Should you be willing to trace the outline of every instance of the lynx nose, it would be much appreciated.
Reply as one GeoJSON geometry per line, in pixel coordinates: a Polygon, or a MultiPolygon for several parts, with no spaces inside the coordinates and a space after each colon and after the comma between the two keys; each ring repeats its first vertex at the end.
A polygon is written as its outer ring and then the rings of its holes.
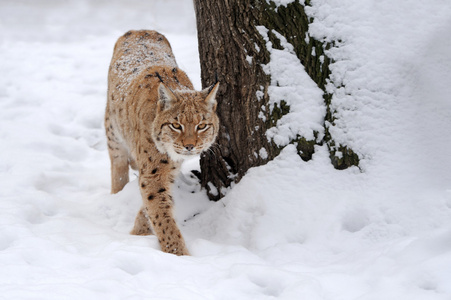
{"type": "Polygon", "coordinates": [[[189,144],[185,145],[185,148],[189,151],[191,151],[194,147],[194,145],[192,144],[189,144]]]}

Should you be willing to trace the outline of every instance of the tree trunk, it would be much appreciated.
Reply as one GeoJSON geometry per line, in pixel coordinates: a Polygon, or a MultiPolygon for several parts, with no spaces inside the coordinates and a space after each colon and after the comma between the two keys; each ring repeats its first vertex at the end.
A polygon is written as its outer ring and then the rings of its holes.
{"type": "MultiPolygon", "coordinates": [[[[275,32],[285,37],[289,43],[293,45],[297,56],[308,74],[324,92],[323,98],[327,108],[326,120],[333,123],[333,113],[329,108],[331,96],[325,92],[325,85],[330,73],[328,66],[331,60],[323,53],[330,46],[308,37],[309,18],[304,11],[304,6],[297,1],[287,5],[276,7],[273,2],[269,3],[264,0],[194,0],[197,22],[202,84],[205,87],[213,84],[217,75],[220,82],[220,88],[217,95],[218,103],[217,109],[221,125],[217,141],[210,151],[203,153],[201,157],[201,183],[212,200],[217,200],[224,196],[229,187],[240,180],[249,168],[264,164],[279,154],[281,149],[264,135],[268,129],[273,127],[282,116],[290,111],[290,107],[282,101],[272,109],[268,109],[269,99],[268,90],[271,80],[271,74],[266,74],[262,66],[269,63],[270,54],[266,46],[266,42],[257,27],[261,25],[268,29],[268,37],[274,49],[282,49],[275,32]],[[312,56],[312,48],[316,54],[312,56]]],[[[331,149],[331,160],[335,167],[341,169],[358,163],[358,157],[349,149],[340,145],[335,145],[326,128],[324,138],[309,140],[299,135],[294,141],[303,160],[310,160],[314,151],[314,145],[326,143],[331,149]],[[337,149],[345,154],[339,159],[334,155],[337,149]]]]}

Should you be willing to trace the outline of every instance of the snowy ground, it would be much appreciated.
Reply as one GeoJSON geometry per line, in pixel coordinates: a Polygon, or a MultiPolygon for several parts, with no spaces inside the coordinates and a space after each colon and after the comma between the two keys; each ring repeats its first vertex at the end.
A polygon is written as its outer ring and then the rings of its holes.
{"type": "MultiPolygon", "coordinates": [[[[179,65],[188,72],[196,87],[200,86],[194,14],[190,0],[182,1],[110,1],[2,0],[0,4],[0,214],[0,299],[375,299],[451,299],[451,86],[451,5],[446,1],[436,0],[426,1],[316,0],[309,12],[316,20],[310,31],[317,37],[340,38],[345,44],[331,53],[337,61],[333,67],[336,96],[333,101],[340,119],[332,131],[336,139],[347,143],[363,157],[360,167],[338,172],[331,167],[326,149],[319,147],[312,161],[304,162],[296,155],[294,147],[288,146],[279,157],[265,166],[253,169],[220,203],[210,203],[188,175],[178,179],[175,194],[177,216],[192,256],[178,257],[162,253],[155,237],[136,237],[128,234],[140,203],[138,187],[135,179],[118,195],[109,195],[109,164],[102,122],[105,102],[107,69],[116,38],[129,29],[152,28],[165,33],[173,46],[179,65]]],[[[192,161],[184,166],[185,173],[197,165],[192,161]]]]}

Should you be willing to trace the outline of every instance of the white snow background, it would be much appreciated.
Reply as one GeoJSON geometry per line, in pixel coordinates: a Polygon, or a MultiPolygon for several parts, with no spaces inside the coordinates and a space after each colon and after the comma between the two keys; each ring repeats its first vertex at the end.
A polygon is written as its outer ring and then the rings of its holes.
{"type": "MultiPolygon", "coordinates": [[[[188,173],[198,162],[189,161],[174,188],[177,218],[192,256],[178,257],[160,252],[157,238],[128,235],[141,202],[136,177],[118,194],[110,196],[110,172],[103,127],[107,71],[116,39],[130,29],[157,29],[169,38],[181,69],[187,71],[197,89],[201,86],[194,11],[190,0],[67,1],[45,0],[1,0],[0,8],[0,299],[331,299],[451,300],[451,3],[446,0],[373,1],[369,0],[314,0],[308,12],[315,20],[309,32],[318,39],[342,40],[341,46],[331,50],[333,83],[328,88],[335,93],[333,103],[338,119],[331,131],[337,141],[350,145],[362,157],[360,167],[339,171],[331,167],[326,147],[318,147],[312,161],[304,162],[296,155],[294,146],[287,146],[278,158],[264,166],[252,169],[219,203],[210,202],[188,173]]],[[[304,91],[292,101],[318,92],[310,82],[306,82],[304,91]]],[[[301,128],[292,114],[285,120],[296,128],[301,128]]]]}

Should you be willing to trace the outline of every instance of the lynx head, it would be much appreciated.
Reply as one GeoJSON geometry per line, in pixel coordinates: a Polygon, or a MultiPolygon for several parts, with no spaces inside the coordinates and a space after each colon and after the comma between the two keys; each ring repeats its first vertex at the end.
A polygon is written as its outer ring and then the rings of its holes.
{"type": "Polygon", "coordinates": [[[217,104],[215,97],[219,86],[219,83],[201,91],[183,90],[172,91],[161,82],[158,89],[158,97],[157,112],[153,124],[152,136],[159,151],[168,154],[172,160],[179,161],[193,155],[197,155],[206,150],[211,146],[215,139],[219,128],[219,121],[215,111],[217,104]]]}

